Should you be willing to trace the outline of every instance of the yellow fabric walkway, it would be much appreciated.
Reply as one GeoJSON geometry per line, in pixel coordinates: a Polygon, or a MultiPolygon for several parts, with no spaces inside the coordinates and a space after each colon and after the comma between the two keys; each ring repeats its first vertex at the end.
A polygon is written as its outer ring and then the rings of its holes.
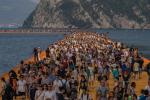
{"type": "MultiPolygon", "coordinates": [[[[136,82],[136,91],[137,95],[139,95],[142,88],[143,90],[147,84],[148,80],[148,77],[146,72],[143,72],[141,78],[142,79],[134,80],[132,81],[135,82],[136,82]]],[[[90,86],[90,88],[89,92],[93,99],[96,100],[96,89],[99,85],[99,82],[96,80],[95,79],[93,86],[90,86]]],[[[113,89],[114,85],[114,83],[112,75],[110,75],[110,78],[108,82],[109,82],[109,85],[110,91],[113,89]]],[[[143,57],[144,61],[144,66],[148,64],[150,61],[144,58],[143,57]]],[[[24,62],[28,63],[29,62],[33,62],[33,57],[32,57],[24,62]]],[[[6,79],[8,79],[8,73],[5,73],[1,76],[4,77],[6,79]]],[[[42,52],[41,55],[41,59],[45,58],[45,52],[42,52]]],[[[17,72],[16,73],[18,72],[18,66],[20,65],[18,65],[12,69],[17,72]]],[[[0,92],[1,90],[1,81],[0,83],[0,92]]],[[[1,100],[2,100],[1,96],[0,99],[1,100]]],[[[19,98],[18,100],[20,100],[19,98]]]]}

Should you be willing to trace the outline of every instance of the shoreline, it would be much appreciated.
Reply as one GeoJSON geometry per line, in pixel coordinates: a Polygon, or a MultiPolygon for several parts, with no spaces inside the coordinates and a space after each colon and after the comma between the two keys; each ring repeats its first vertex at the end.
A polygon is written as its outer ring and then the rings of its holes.
{"type": "Polygon", "coordinates": [[[93,32],[100,30],[107,30],[105,31],[109,30],[107,31],[112,30],[125,30],[123,31],[130,30],[135,31],[139,30],[144,31],[142,30],[149,31],[150,29],[114,29],[116,28],[108,29],[110,28],[106,29],[99,29],[95,28],[85,29],[79,29],[71,28],[73,29],[59,28],[61,29],[57,28],[59,29],[53,28],[55,29],[44,28],[46,29],[42,28],[41,29],[39,28],[40,31],[36,31],[39,29],[37,28],[30,28],[26,29],[14,28],[7,28],[9,29],[5,28],[7,29],[0,29],[0,34],[16,34],[14,33],[19,34],[58,34],[71,33],[75,32],[90,31],[91,29],[91,32],[95,31],[93,32]]]}
{"type": "Polygon", "coordinates": [[[55,35],[60,34],[58,35],[62,34],[62,35],[67,33],[71,33],[69,32],[0,32],[0,36],[2,34],[8,34],[12,35],[17,34],[46,34],[55,35]]]}

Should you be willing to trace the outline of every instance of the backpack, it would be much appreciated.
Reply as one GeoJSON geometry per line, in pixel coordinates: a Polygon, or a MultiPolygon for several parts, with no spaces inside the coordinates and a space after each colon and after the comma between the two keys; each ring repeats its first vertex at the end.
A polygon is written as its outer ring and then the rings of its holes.
{"type": "Polygon", "coordinates": [[[78,94],[77,96],[78,92],[76,88],[72,88],[70,92],[70,96],[73,100],[77,98],[78,94]]]}
{"type": "Polygon", "coordinates": [[[63,93],[66,93],[66,85],[67,81],[66,79],[64,83],[62,80],[60,80],[62,84],[61,89],[62,87],[63,93]]]}
{"type": "Polygon", "coordinates": [[[86,80],[82,81],[80,83],[80,89],[82,89],[87,90],[88,84],[86,80]]]}
{"type": "Polygon", "coordinates": [[[71,89],[79,85],[78,84],[77,80],[76,79],[73,83],[71,81],[69,82],[70,88],[71,89]]]}
{"type": "Polygon", "coordinates": [[[56,93],[57,100],[65,100],[63,94],[59,93],[56,93]]]}

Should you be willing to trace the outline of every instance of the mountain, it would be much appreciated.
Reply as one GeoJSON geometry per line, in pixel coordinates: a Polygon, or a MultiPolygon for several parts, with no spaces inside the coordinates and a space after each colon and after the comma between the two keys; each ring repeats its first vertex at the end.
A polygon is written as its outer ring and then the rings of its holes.
{"type": "Polygon", "coordinates": [[[150,0],[41,0],[35,9],[24,22],[23,27],[30,27],[55,28],[111,28],[140,29],[146,29],[150,28],[150,0]]]}

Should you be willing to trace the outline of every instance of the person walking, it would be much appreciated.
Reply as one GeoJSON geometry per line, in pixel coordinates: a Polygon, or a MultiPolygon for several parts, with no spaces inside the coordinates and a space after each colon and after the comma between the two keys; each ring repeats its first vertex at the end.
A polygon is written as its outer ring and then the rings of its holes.
{"type": "Polygon", "coordinates": [[[1,88],[0,95],[2,96],[2,100],[6,100],[6,95],[5,91],[6,87],[6,83],[5,78],[1,78],[1,88]]]}
{"type": "Polygon", "coordinates": [[[100,86],[99,88],[98,86],[97,93],[97,100],[107,100],[107,95],[109,92],[108,86],[104,83],[106,82],[102,80],[100,86]]]}
{"type": "Polygon", "coordinates": [[[22,99],[25,100],[27,91],[26,80],[25,80],[23,75],[21,75],[19,80],[17,82],[17,92],[18,96],[22,96],[22,99]]]}
{"type": "Polygon", "coordinates": [[[44,100],[44,93],[41,85],[39,85],[38,88],[38,90],[36,91],[34,100],[44,100]]]}

